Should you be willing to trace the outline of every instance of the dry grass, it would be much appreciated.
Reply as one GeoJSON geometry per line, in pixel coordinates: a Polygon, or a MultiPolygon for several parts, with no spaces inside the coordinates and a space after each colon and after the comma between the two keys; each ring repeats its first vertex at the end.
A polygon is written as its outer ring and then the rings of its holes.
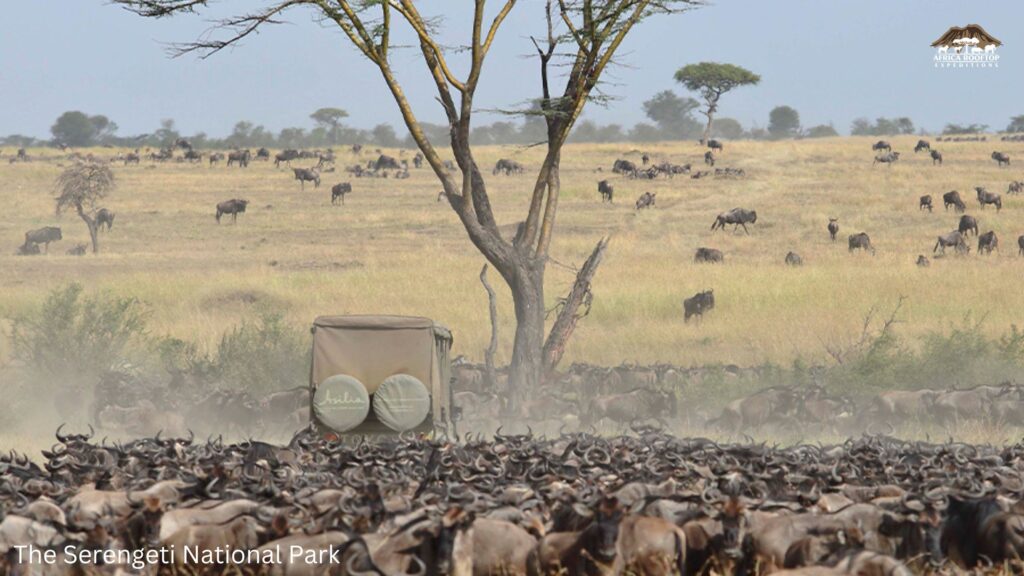
{"type": "MultiPolygon", "coordinates": [[[[1008,181],[1023,178],[1016,168],[998,168],[988,155],[996,148],[1023,159],[1024,143],[935,143],[947,160],[941,168],[911,151],[916,138],[893,139],[904,158],[893,167],[873,166],[869,139],[851,138],[778,142],[728,142],[718,165],[746,169],[746,179],[667,179],[635,182],[609,173],[617,156],[639,161],[640,148],[656,159],[701,166],[702,149],[692,143],[652,145],[572,145],[564,153],[563,194],[553,257],[562,263],[580,263],[601,235],[613,236],[608,257],[597,274],[593,312],[582,324],[565,358],[609,365],[627,361],[690,364],[825,361],[824,342],[838,342],[858,332],[864,313],[873,306],[891,307],[899,295],[907,295],[900,334],[911,338],[959,322],[966,314],[987,315],[986,330],[998,335],[1020,319],[1024,295],[1018,284],[1024,261],[1017,257],[1016,237],[1024,231],[1024,199],[1005,196],[1008,181]],[[984,230],[995,230],[1003,242],[1001,254],[936,260],[928,270],[913,265],[917,254],[929,254],[936,235],[955,228],[957,217],[941,208],[941,193],[958,188],[984,230]],[[715,214],[737,205],[758,210],[759,219],[750,234],[708,231],[715,214]],[[704,288],[714,288],[718,306],[701,324],[683,324],[680,300],[704,288]],[[877,256],[847,254],[845,236],[867,230],[879,250],[877,256]],[[1004,194],[1004,211],[979,210],[972,189],[979,185],[1004,194]],[[698,245],[723,249],[725,265],[695,265],[691,254],[698,245]],[[600,203],[595,182],[610,177],[617,191],[614,206],[600,203]],[[658,192],[657,208],[640,212],[632,208],[637,195],[648,190],[658,192]],[[840,218],[842,242],[832,245],[825,229],[828,216],[840,218]],[[936,213],[918,212],[916,199],[927,192],[936,197],[936,213]],[[788,250],[800,252],[807,265],[797,270],[782,265],[788,250]]],[[[483,260],[472,247],[448,206],[434,202],[440,185],[428,170],[414,170],[412,179],[351,179],[354,189],[345,206],[330,206],[330,185],[349,178],[341,172],[324,175],[324,187],[302,191],[289,170],[258,162],[246,170],[183,164],[115,166],[119,186],[104,203],[117,214],[113,232],[102,234],[100,256],[64,256],[66,249],[89,238],[78,218],[53,216],[53,182],[64,159],[0,166],[0,319],[37,304],[51,287],[71,280],[143,299],[153,307],[152,331],[209,343],[261,303],[284,312],[292,322],[307,324],[316,314],[387,313],[426,315],[450,325],[456,336],[456,352],[478,359],[488,337],[485,294],[476,278],[483,260]],[[41,257],[13,256],[26,230],[51,223],[62,226],[66,238],[41,257]],[[235,225],[214,223],[214,203],[233,197],[250,199],[250,209],[235,225]]],[[[522,215],[531,185],[530,177],[488,177],[498,219],[511,232],[522,215]]],[[[531,168],[539,165],[539,149],[480,148],[478,161],[486,167],[502,156],[514,157],[531,168]]],[[[498,361],[508,358],[511,336],[511,303],[499,284],[502,347],[498,361]]],[[[548,275],[548,303],[566,292],[573,274],[553,264],[548,275]]],[[[338,165],[356,161],[343,151],[338,165]]],[[[39,158],[53,151],[29,151],[39,158]]]]}

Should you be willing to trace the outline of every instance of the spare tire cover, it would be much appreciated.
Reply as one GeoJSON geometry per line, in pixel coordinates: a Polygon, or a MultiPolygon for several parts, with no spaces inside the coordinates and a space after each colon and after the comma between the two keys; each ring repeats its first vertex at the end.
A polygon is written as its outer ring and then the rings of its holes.
{"type": "Polygon", "coordinates": [[[374,413],[380,421],[393,430],[401,432],[415,428],[422,423],[429,413],[431,401],[429,392],[425,385],[417,378],[408,374],[395,374],[384,380],[373,395],[373,405],[374,413]]]}
{"type": "Polygon", "coordinates": [[[357,379],[349,375],[339,374],[324,379],[318,386],[313,399],[313,405],[314,413],[318,420],[338,432],[344,432],[353,429],[362,423],[368,415],[370,406],[368,393],[364,385],[357,379]]]}

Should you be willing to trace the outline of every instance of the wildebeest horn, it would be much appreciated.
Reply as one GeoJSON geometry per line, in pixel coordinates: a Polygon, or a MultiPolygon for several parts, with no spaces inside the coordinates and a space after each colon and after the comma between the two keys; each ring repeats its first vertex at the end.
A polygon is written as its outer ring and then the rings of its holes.
{"type": "Polygon", "coordinates": [[[60,443],[65,444],[68,436],[62,436],[61,431],[66,424],[67,423],[62,423],[58,428],[55,433],[57,439],[60,443]]]}

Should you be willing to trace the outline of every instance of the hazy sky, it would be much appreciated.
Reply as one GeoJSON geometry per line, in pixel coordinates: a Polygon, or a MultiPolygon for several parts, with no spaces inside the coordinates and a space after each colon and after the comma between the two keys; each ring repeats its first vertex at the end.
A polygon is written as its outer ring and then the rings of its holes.
{"type": "MultiPolygon", "coordinates": [[[[1024,31],[1024,2],[1013,0],[970,2],[955,0],[720,0],[687,14],[664,17],[645,23],[624,46],[606,89],[615,99],[604,108],[591,106],[584,116],[600,123],[632,124],[644,120],[641,102],[665,88],[684,93],[671,77],[681,65],[706,60],[729,62],[749,68],[763,76],[760,86],[741,89],[723,98],[720,114],[737,118],[745,125],[766,125],[769,109],[782,103],[796,107],[805,126],[831,122],[843,133],[856,116],[909,116],[920,126],[938,130],[945,122],[982,123],[1002,129],[1011,115],[1024,114],[1024,31]],[[978,23],[1003,42],[999,69],[934,69],[930,44],[950,26],[978,23]]],[[[317,24],[308,8],[297,8],[287,15],[288,24],[270,27],[241,46],[207,59],[166,57],[164,42],[193,40],[210,26],[202,17],[186,16],[158,21],[142,19],[102,0],[35,0],[7,3],[0,27],[0,134],[18,133],[47,138],[54,119],[69,108],[108,116],[120,125],[120,135],[151,132],[162,118],[174,118],[183,134],[227,135],[236,121],[248,120],[276,131],[289,126],[312,127],[308,115],[318,107],[337,106],[350,111],[349,124],[366,128],[385,121],[400,126],[400,119],[382,80],[336,30],[317,24]]],[[[539,95],[539,79],[529,35],[543,34],[542,0],[521,0],[498,37],[475,103],[483,109],[515,106],[539,95]]],[[[422,120],[440,121],[442,117],[416,49],[396,50],[392,59],[422,120]]],[[[422,13],[448,13],[446,40],[455,45],[465,32],[469,0],[420,0],[422,13]]],[[[213,3],[209,17],[231,14],[265,4],[264,0],[224,0],[213,3]]],[[[410,44],[407,33],[397,40],[410,44]]]]}

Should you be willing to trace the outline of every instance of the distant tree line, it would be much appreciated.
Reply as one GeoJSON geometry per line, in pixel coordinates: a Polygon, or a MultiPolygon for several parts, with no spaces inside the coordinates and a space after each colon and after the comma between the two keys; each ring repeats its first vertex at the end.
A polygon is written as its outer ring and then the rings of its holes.
{"type": "MultiPolygon", "coordinates": [[[[276,133],[249,121],[238,121],[229,135],[219,138],[208,136],[204,131],[187,136],[178,130],[173,119],[162,119],[159,128],[148,134],[129,136],[118,135],[118,125],[106,116],[70,111],[61,114],[52,126],[50,140],[15,134],[0,138],[0,146],[42,146],[65,145],[73,147],[103,146],[167,148],[183,137],[194,147],[202,149],[265,148],[321,148],[359,144],[393,148],[415,146],[410,135],[400,136],[390,124],[380,124],[370,129],[360,129],[343,124],[348,112],[339,108],[321,108],[310,114],[313,128],[295,127],[285,128],[276,133]]],[[[601,125],[591,120],[581,120],[573,131],[569,141],[581,143],[688,141],[701,139],[708,126],[694,115],[704,112],[696,99],[665,90],[656,94],[641,104],[648,121],[629,127],[618,124],[601,125]]],[[[753,126],[747,129],[732,117],[715,117],[709,137],[730,140],[743,139],[762,140],[832,137],[840,135],[831,123],[803,128],[797,109],[781,104],[771,110],[766,127],[753,126]]],[[[547,135],[543,115],[527,113],[523,121],[500,121],[474,127],[470,140],[477,145],[502,144],[528,145],[544,141],[547,135]]],[[[909,117],[888,118],[880,117],[872,121],[866,118],[857,118],[851,123],[850,134],[856,136],[891,136],[920,133],[909,117]]],[[[987,124],[945,124],[941,134],[955,135],[985,132],[987,124]]],[[[431,141],[440,144],[448,143],[449,129],[444,125],[424,123],[423,129],[431,141]]],[[[1024,132],[1024,115],[1013,116],[1004,131],[1012,133],[1024,132]]]]}

